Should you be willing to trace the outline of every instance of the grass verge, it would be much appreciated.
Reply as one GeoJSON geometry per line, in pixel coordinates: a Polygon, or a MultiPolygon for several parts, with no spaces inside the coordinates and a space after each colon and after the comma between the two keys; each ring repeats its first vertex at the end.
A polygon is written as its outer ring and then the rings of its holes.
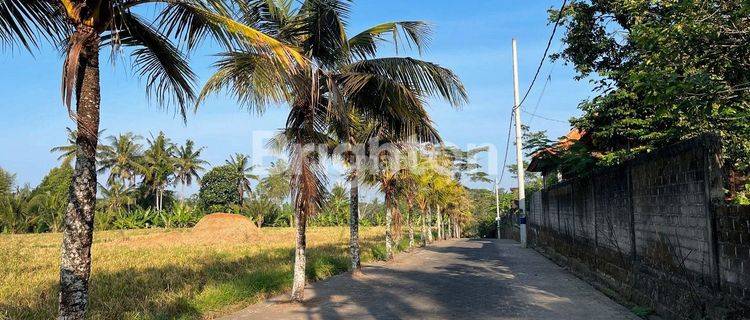
{"type": "MultiPolygon", "coordinates": [[[[208,318],[233,311],[290,289],[292,280],[291,273],[293,258],[294,230],[290,228],[263,228],[255,239],[242,242],[214,243],[207,245],[188,244],[172,241],[174,234],[188,232],[180,229],[158,229],[96,232],[94,242],[89,319],[185,319],[208,318]]],[[[26,235],[0,235],[0,319],[49,319],[56,317],[61,234],[32,234],[26,235]]],[[[348,270],[348,228],[326,228],[308,228],[308,263],[307,274],[310,280],[320,280],[348,270]]],[[[360,237],[364,262],[375,260],[372,249],[383,241],[383,228],[361,228],[360,237]]]]}

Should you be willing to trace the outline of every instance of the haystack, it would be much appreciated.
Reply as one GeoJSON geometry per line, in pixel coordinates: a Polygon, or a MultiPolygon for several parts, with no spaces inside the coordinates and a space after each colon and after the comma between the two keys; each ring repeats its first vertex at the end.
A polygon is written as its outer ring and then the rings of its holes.
{"type": "Polygon", "coordinates": [[[242,215],[225,213],[214,213],[203,217],[193,228],[191,234],[191,238],[203,242],[245,242],[250,241],[257,237],[259,233],[259,229],[251,219],[242,215]]]}

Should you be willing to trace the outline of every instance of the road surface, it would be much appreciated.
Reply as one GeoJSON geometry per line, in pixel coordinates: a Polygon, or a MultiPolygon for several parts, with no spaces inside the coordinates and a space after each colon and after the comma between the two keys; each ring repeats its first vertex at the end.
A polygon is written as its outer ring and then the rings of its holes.
{"type": "Polygon", "coordinates": [[[224,319],[556,319],[639,319],[625,308],[531,249],[522,249],[515,241],[487,239],[459,239],[439,242],[426,248],[398,256],[394,262],[363,267],[363,275],[344,274],[308,286],[306,293],[307,301],[300,304],[284,302],[285,297],[279,297],[249,307],[224,319]]]}

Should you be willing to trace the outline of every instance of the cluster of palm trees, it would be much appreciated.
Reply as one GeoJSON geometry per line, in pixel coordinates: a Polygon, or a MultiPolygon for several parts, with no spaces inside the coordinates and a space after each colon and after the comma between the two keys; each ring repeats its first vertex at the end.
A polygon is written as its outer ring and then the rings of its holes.
{"type": "MultiPolygon", "coordinates": [[[[473,161],[473,155],[486,150],[481,148],[467,151],[430,144],[401,143],[393,149],[380,151],[376,158],[379,163],[362,166],[356,169],[363,180],[379,188],[385,199],[385,219],[386,233],[385,237],[386,259],[393,259],[394,247],[403,233],[402,229],[404,221],[408,229],[409,249],[415,245],[414,221],[419,221],[421,225],[421,237],[422,245],[432,242],[435,238],[442,239],[461,237],[463,228],[472,218],[473,205],[468,191],[460,181],[465,174],[473,181],[487,182],[486,174],[478,170],[480,165],[473,161]]],[[[359,263],[358,244],[351,243],[352,267],[356,269],[360,267],[359,263]]],[[[356,234],[356,225],[351,222],[352,234],[356,234]]],[[[353,181],[351,190],[356,190],[357,181],[353,181]]],[[[356,219],[356,213],[351,213],[352,220],[356,219]]],[[[353,202],[357,191],[352,191],[353,202]]]]}
{"type": "MultiPolygon", "coordinates": [[[[135,195],[140,183],[153,198],[153,209],[161,212],[164,208],[164,195],[170,185],[185,187],[191,185],[200,179],[200,174],[209,163],[201,158],[202,147],[196,147],[194,141],[187,139],[184,145],[176,144],[162,132],[145,140],[146,144],[142,144],[143,138],[130,132],[114,135],[106,137],[107,144],[98,144],[96,157],[98,164],[98,173],[107,175],[106,186],[99,182],[99,188],[106,202],[106,208],[111,211],[116,211],[124,208],[128,208],[136,202],[135,195]]],[[[69,164],[74,158],[77,147],[75,140],[77,136],[76,130],[68,128],[68,144],[52,148],[51,151],[61,153],[59,160],[69,164]]]]}
{"type": "MultiPolygon", "coordinates": [[[[46,39],[65,51],[62,83],[63,101],[77,125],[74,176],[64,224],[61,266],[60,319],[83,319],[88,301],[88,283],[91,267],[91,248],[97,184],[96,156],[99,137],[100,102],[99,61],[100,49],[109,47],[114,57],[129,52],[135,73],[145,80],[147,92],[161,105],[175,105],[184,117],[192,103],[203,101],[211,94],[222,91],[234,96],[242,106],[262,111],[270,104],[283,103],[289,106],[290,112],[282,133],[290,160],[292,196],[297,232],[292,300],[302,300],[305,281],[306,219],[320,210],[325,194],[325,177],[320,163],[325,154],[309,150],[305,145],[325,145],[332,136],[345,143],[355,139],[362,125],[374,126],[379,138],[399,142],[411,135],[417,141],[440,141],[424,107],[429,96],[441,97],[456,107],[466,102],[467,95],[457,76],[447,69],[426,61],[404,57],[380,58],[377,51],[389,38],[396,48],[410,46],[421,52],[429,40],[431,28],[428,24],[417,21],[383,23],[351,36],[346,31],[352,2],[345,0],[255,0],[245,1],[211,0],[4,0],[0,5],[0,40],[5,46],[32,48],[46,39]],[[199,94],[195,94],[195,77],[184,54],[200,45],[208,37],[225,49],[216,64],[217,70],[199,94]],[[150,4],[157,10],[152,22],[138,14],[138,8],[150,4]]],[[[161,155],[153,154],[152,163],[156,169],[146,175],[158,194],[168,180],[159,163],[161,155]]]]}

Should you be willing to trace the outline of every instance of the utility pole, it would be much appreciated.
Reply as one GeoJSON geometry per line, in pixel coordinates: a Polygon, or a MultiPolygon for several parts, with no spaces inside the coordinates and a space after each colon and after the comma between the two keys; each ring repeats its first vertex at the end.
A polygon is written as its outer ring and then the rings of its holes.
{"type": "Polygon", "coordinates": [[[518,186],[518,204],[520,212],[519,218],[520,232],[520,238],[521,246],[525,248],[527,246],[526,231],[525,193],[525,177],[523,161],[522,144],[522,127],[520,113],[519,89],[518,76],[518,63],[516,39],[512,39],[513,74],[514,90],[514,104],[513,111],[515,119],[516,147],[518,186]]]}
{"type": "Polygon", "coordinates": [[[499,199],[499,182],[496,177],[495,182],[495,184],[494,182],[495,187],[496,209],[496,215],[497,235],[497,239],[500,239],[500,220],[499,199]]]}

